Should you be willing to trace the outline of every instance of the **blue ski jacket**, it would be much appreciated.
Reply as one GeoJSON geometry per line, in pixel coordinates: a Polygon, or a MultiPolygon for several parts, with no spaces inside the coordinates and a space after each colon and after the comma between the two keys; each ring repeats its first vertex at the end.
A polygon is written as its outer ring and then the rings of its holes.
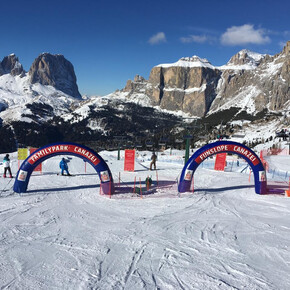
{"type": "Polygon", "coordinates": [[[59,165],[61,169],[66,170],[68,169],[68,166],[66,161],[64,160],[66,159],[63,159],[61,160],[59,165]]]}

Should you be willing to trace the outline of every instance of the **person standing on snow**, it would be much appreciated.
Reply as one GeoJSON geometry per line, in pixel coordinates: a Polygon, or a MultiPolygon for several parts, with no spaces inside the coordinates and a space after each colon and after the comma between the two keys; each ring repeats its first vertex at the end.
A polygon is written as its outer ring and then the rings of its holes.
{"type": "Polygon", "coordinates": [[[67,160],[66,162],[65,158],[61,158],[63,159],[61,160],[59,165],[61,169],[61,175],[64,175],[64,171],[66,172],[68,176],[72,176],[71,175],[68,170],[67,160]]]}
{"type": "Polygon", "coordinates": [[[154,166],[154,170],[156,170],[156,166],[157,154],[156,156],[155,152],[153,152],[151,157],[150,170],[152,170],[152,166],[154,166]]]}
{"type": "Polygon", "coordinates": [[[12,174],[10,166],[10,163],[9,154],[6,154],[6,155],[3,160],[4,172],[3,177],[6,178],[6,175],[7,171],[8,171],[10,175],[9,177],[12,178],[12,174]]]}

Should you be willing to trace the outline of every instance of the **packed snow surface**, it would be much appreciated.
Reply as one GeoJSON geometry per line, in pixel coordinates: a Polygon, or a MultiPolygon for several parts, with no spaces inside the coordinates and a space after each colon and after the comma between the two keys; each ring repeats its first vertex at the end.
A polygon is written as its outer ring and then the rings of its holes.
{"type": "MultiPolygon", "coordinates": [[[[18,195],[12,191],[14,179],[0,178],[0,281],[1,289],[186,289],[290,289],[290,199],[280,195],[256,195],[254,189],[253,178],[249,181],[249,175],[238,172],[221,172],[200,168],[196,171],[194,181],[195,191],[178,196],[176,182],[183,166],[183,158],[179,151],[164,154],[158,153],[157,171],[149,171],[150,153],[140,152],[136,161],[135,172],[124,172],[124,159],[117,161],[117,152],[104,152],[100,153],[112,170],[116,186],[121,186],[111,198],[99,194],[100,189],[98,177],[93,168],[87,165],[79,158],[70,157],[69,168],[74,177],[58,176],[60,156],[46,160],[43,164],[43,174],[33,174],[30,180],[27,193],[18,195]],[[134,179],[139,187],[139,177],[142,183],[149,174],[155,183],[147,196],[143,191],[143,197],[133,193],[134,179]]],[[[12,154],[12,170],[15,175],[17,168],[16,154],[12,154]]],[[[271,160],[278,167],[281,159],[271,160]]]]}

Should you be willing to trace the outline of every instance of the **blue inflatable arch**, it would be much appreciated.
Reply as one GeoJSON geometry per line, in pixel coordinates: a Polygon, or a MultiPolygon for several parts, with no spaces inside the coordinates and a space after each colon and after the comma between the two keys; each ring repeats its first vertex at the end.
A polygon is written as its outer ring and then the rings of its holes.
{"type": "Polygon", "coordinates": [[[210,156],[220,153],[231,153],[236,154],[240,156],[247,161],[251,168],[254,174],[255,186],[255,192],[258,194],[265,194],[267,191],[266,173],[263,165],[261,161],[257,155],[249,148],[242,144],[236,142],[228,141],[219,141],[209,144],[208,144],[196,151],[190,158],[183,168],[178,186],[178,190],[180,193],[189,191],[194,173],[197,168],[204,160],[210,156]]]}
{"type": "Polygon", "coordinates": [[[59,155],[73,155],[82,159],[92,165],[98,174],[101,182],[102,190],[103,194],[110,194],[114,193],[114,187],[113,178],[110,170],[108,166],[101,156],[91,149],[85,146],[79,144],[73,143],[54,143],[43,147],[32,153],[22,164],[17,173],[14,185],[14,191],[18,193],[22,193],[26,192],[30,177],[35,168],[41,163],[47,159],[59,155]]]}

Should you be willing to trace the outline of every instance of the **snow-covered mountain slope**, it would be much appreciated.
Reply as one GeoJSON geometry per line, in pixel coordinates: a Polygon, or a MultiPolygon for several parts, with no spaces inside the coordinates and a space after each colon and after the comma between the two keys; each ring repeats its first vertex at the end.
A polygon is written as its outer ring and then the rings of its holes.
{"type": "Polygon", "coordinates": [[[18,121],[35,122],[37,117],[38,122],[43,122],[47,121],[55,116],[59,116],[70,111],[70,106],[78,101],[76,99],[58,90],[51,86],[42,85],[38,83],[34,84],[30,84],[30,79],[27,72],[24,77],[16,76],[12,76],[11,74],[7,74],[0,76],[0,108],[2,112],[0,112],[0,117],[5,123],[9,123],[13,121],[18,121]],[[45,115],[40,111],[36,114],[37,112],[30,110],[34,107],[39,107],[39,105],[44,105],[50,108],[49,112],[47,111],[45,115]]]}

